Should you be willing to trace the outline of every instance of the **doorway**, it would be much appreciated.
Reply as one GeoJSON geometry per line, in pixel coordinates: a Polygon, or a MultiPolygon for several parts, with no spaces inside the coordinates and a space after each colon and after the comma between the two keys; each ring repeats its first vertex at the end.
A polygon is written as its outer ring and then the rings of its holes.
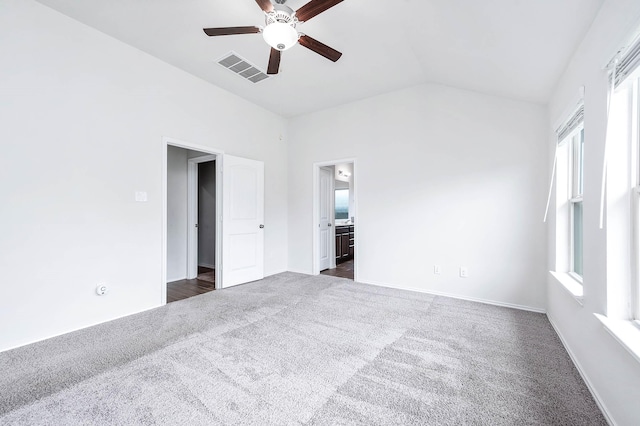
{"type": "Polygon", "coordinates": [[[314,211],[315,215],[314,226],[314,273],[356,280],[356,258],[357,252],[356,200],[355,159],[314,164],[314,211]]]}
{"type": "MultiPolygon", "coordinates": [[[[167,283],[191,280],[192,292],[184,296],[190,296],[262,279],[264,275],[264,228],[269,225],[264,223],[264,162],[234,156],[206,147],[163,136],[162,201],[162,258],[160,304],[167,304],[167,283]],[[201,163],[214,163],[213,175],[216,183],[208,188],[198,188],[198,172],[201,163]],[[215,208],[206,213],[198,213],[198,197],[207,204],[214,204],[215,208]],[[202,214],[206,214],[209,221],[206,232],[200,234],[202,214]],[[202,244],[207,244],[207,249],[213,256],[202,257],[202,244]]],[[[212,175],[212,169],[201,173],[212,175]]]]}
{"type": "Polygon", "coordinates": [[[213,291],[216,287],[217,205],[217,191],[216,155],[191,149],[167,145],[167,270],[166,299],[168,303],[213,291]]]}

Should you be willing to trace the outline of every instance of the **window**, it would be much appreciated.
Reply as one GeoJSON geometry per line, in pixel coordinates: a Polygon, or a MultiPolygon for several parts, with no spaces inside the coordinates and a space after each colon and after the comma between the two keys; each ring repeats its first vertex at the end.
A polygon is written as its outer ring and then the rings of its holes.
{"type": "Polygon", "coordinates": [[[640,362],[640,136],[639,128],[640,118],[640,37],[622,54],[618,53],[610,63],[611,88],[609,98],[605,155],[606,175],[603,175],[601,199],[606,201],[606,221],[603,213],[605,204],[601,205],[601,227],[606,223],[606,237],[607,290],[606,315],[594,313],[608,331],[640,362]]]}
{"type": "Polygon", "coordinates": [[[584,129],[581,123],[576,131],[570,137],[569,147],[570,155],[570,182],[571,187],[569,200],[570,206],[570,228],[571,232],[570,247],[570,273],[581,282],[583,274],[583,180],[584,158],[584,129]]]}
{"type": "Polygon", "coordinates": [[[608,303],[608,313],[613,312],[615,317],[635,320],[640,325],[640,252],[640,137],[638,129],[640,118],[640,68],[616,85],[612,101],[610,118],[608,124],[610,130],[607,136],[607,153],[608,158],[607,175],[607,242],[607,255],[613,259],[607,261],[607,268],[611,269],[607,283],[607,290],[611,296],[612,301],[608,303]]]}
{"type": "Polygon", "coordinates": [[[607,285],[607,316],[614,319],[639,321],[640,316],[640,138],[638,129],[640,109],[640,68],[629,74],[624,80],[616,81],[615,88],[611,97],[610,112],[607,124],[607,137],[605,150],[607,154],[606,183],[607,285]]]}
{"type": "Polygon", "coordinates": [[[583,118],[584,114],[584,108],[582,103],[557,130],[558,142],[556,154],[557,167],[556,184],[556,273],[559,280],[576,298],[581,300],[583,293],[582,285],[583,269],[583,233],[584,145],[585,135],[583,118]]]}
{"type": "MultiPolygon", "coordinates": [[[[613,312],[613,317],[633,320],[636,324],[640,324],[640,133],[639,129],[640,115],[640,36],[637,32],[635,39],[625,48],[621,49],[611,62],[609,67],[611,85],[606,152],[607,157],[607,242],[611,241],[613,253],[607,250],[607,265],[608,271],[607,292],[614,305],[608,302],[608,316],[613,312]],[[618,264],[608,258],[619,259],[618,264]],[[626,272],[615,272],[619,270],[626,272]]],[[[640,356],[640,351],[635,355],[640,356]]]]}

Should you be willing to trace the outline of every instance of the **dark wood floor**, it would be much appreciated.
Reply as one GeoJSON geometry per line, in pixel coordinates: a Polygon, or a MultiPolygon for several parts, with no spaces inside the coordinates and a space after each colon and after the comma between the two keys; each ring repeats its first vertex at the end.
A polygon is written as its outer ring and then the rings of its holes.
{"type": "MultiPolygon", "coordinates": [[[[215,289],[213,282],[203,280],[197,279],[187,279],[171,282],[167,284],[167,303],[169,303],[209,292],[215,289]]],[[[320,273],[324,275],[339,277],[354,280],[354,261],[351,260],[340,264],[334,269],[328,269],[320,273]]],[[[198,274],[213,272],[212,268],[198,267],[198,274]]]]}
{"type": "Polygon", "coordinates": [[[321,274],[331,276],[346,278],[353,280],[354,278],[354,261],[353,259],[346,262],[337,265],[336,269],[328,269],[321,272],[321,274]]]}
{"type": "MultiPolygon", "coordinates": [[[[209,292],[215,289],[213,282],[201,280],[197,279],[186,279],[167,283],[167,303],[169,303],[209,292]]],[[[203,267],[198,267],[198,273],[200,274],[214,271],[212,269],[203,267]]]]}

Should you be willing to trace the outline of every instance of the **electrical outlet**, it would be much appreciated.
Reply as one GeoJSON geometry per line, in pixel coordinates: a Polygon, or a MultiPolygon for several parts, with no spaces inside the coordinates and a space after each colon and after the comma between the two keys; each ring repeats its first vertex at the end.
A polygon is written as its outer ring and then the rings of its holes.
{"type": "Polygon", "coordinates": [[[463,278],[467,278],[468,276],[468,268],[465,266],[461,266],[460,269],[460,277],[463,278]]]}
{"type": "Polygon", "coordinates": [[[433,272],[436,275],[440,275],[441,273],[441,269],[440,265],[434,265],[433,272]]]}
{"type": "Polygon", "coordinates": [[[108,289],[106,285],[104,284],[98,284],[96,288],[96,293],[101,296],[106,294],[108,291],[108,289]]]}

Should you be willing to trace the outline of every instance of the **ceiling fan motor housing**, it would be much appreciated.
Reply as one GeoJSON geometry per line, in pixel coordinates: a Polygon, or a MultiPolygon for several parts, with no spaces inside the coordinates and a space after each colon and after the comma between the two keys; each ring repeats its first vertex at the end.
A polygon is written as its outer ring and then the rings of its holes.
{"type": "Polygon", "coordinates": [[[295,16],[295,12],[290,8],[281,4],[275,4],[273,11],[266,14],[265,21],[266,26],[263,31],[263,36],[266,42],[275,49],[282,51],[291,47],[297,43],[299,35],[295,28],[298,20],[295,16]]]}
{"type": "Polygon", "coordinates": [[[265,22],[267,26],[268,25],[275,22],[285,23],[295,27],[299,20],[295,16],[295,12],[287,6],[277,4],[272,11],[266,14],[265,22]]]}

